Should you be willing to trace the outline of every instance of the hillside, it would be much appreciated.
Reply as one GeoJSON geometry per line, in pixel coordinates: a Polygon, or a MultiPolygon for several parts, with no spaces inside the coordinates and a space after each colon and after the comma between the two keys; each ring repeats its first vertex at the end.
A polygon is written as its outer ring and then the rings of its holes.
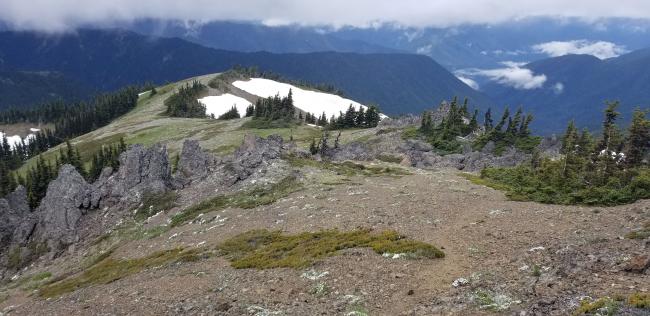
{"type": "Polygon", "coordinates": [[[536,74],[544,74],[548,78],[543,87],[538,89],[522,90],[507,87],[494,83],[481,88],[501,104],[507,104],[512,107],[522,104],[536,115],[534,128],[545,133],[560,132],[569,120],[575,119],[577,125],[596,130],[600,129],[600,113],[606,100],[618,100],[622,103],[619,109],[625,122],[630,121],[632,111],[637,107],[644,109],[650,108],[650,72],[650,49],[636,51],[616,58],[601,60],[589,55],[570,55],[542,60],[528,64],[524,67],[531,70],[536,74]],[[557,90],[557,85],[561,85],[561,89],[557,90]]]}
{"type": "Polygon", "coordinates": [[[5,109],[13,107],[19,107],[30,106],[53,100],[59,99],[68,101],[84,99],[92,93],[92,89],[81,83],[65,76],[60,73],[52,72],[0,71],[0,109],[5,109]]]}
{"type": "Polygon", "coordinates": [[[394,114],[417,112],[454,96],[469,97],[477,107],[490,103],[489,99],[466,85],[430,58],[423,56],[403,54],[367,54],[327,52],[321,53],[298,54],[244,53],[212,49],[175,38],[152,38],[125,31],[80,30],[77,34],[51,37],[36,33],[22,32],[0,32],[0,69],[11,67],[16,69],[36,71],[46,70],[57,71],[100,90],[112,90],[127,84],[151,81],[158,83],[171,82],[206,73],[225,71],[236,65],[255,66],[262,70],[272,71],[291,79],[330,84],[344,89],[350,97],[367,104],[378,104],[385,113],[394,114]]]}
{"type": "MultiPolygon", "coordinates": [[[[440,156],[425,142],[403,137],[419,123],[415,116],[383,121],[377,128],[341,130],[339,148],[324,151],[313,157],[306,150],[312,140],[321,137],[323,130],[305,125],[279,129],[247,129],[244,124],[251,118],[221,120],[166,117],[164,101],[185,83],[197,80],[206,85],[219,74],[210,74],[155,88],[157,94],[142,93],[136,108],[108,125],[71,141],[87,163],[93,151],[122,137],[132,146],[122,154],[118,170],[106,169],[98,180],[88,184],[71,165],[64,166],[49,187],[43,204],[31,212],[24,207],[25,191],[20,189],[0,201],[0,311],[12,315],[57,314],[115,314],[322,315],[431,315],[440,314],[463,315],[522,314],[565,315],[576,311],[586,296],[612,304],[615,294],[622,314],[641,315],[649,280],[643,249],[646,240],[628,237],[632,231],[644,235],[650,215],[650,200],[614,207],[561,206],[508,200],[503,193],[469,181],[459,170],[476,171],[487,165],[514,165],[531,157],[510,152],[498,157],[482,152],[440,156]]],[[[225,80],[226,84],[208,91],[209,95],[228,92],[250,98],[225,80]]],[[[52,160],[59,148],[53,148],[43,156],[52,160]]]]}

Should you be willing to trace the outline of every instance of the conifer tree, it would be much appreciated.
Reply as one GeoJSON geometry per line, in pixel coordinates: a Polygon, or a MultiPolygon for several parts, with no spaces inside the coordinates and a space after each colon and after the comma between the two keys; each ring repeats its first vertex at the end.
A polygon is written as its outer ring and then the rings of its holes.
{"type": "Polygon", "coordinates": [[[650,148],[650,122],[646,117],[648,111],[641,111],[640,109],[636,109],[633,113],[632,121],[629,127],[625,144],[626,161],[627,165],[632,167],[641,165],[644,158],[650,148]]]}
{"type": "Polygon", "coordinates": [[[489,107],[486,113],[485,112],[484,123],[484,127],[486,132],[488,132],[492,130],[493,128],[493,120],[491,114],[491,110],[489,107]]]}

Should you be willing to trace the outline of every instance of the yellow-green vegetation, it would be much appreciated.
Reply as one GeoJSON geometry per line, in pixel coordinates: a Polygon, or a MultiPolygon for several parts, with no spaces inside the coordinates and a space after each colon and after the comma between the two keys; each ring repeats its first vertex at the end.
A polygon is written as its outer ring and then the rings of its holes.
{"type": "Polygon", "coordinates": [[[166,211],[174,207],[177,199],[179,195],[174,191],[168,191],[163,193],[153,194],[145,194],[142,199],[142,205],[136,210],[134,218],[138,221],[143,221],[161,211],[166,211]]]}
{"type": "Polygon", "coordinates": [[[589,300],[585,300],[581,301],[580,306],[572,315],[581,315],[598,313],[598,315],[615,315],[619,308],[620,303],[617,301],[609,297],[604,297],[593,301],[589,300]]]}
{"type": "Polygon", "coordinates": [[[649,237],[650,237],[650,221],[645,222],[645,223],[642,228],[638,230],[632,231],[625,235],[626,238],[631,239],[645,239],[649,237]]]}
{"type": "Polygon", "coordinates": [[[288,176],[281,180],[280,182],[265,186],[261,186],[250,190],[224,195],[219,195],[189,207],[180,213],[172,217],[170,227],[175,227],[183,224],[196,218],[199,214],[219,210],[230,207],[249,209],[263,205],[267,205],[275,202],[275,201],[301,189],[303,185],[293,176],[288,176]]]}
{"type": "Polygon", "coordinates": [[[412,174],[403,168],[395,167],[365,166],[365,165],[349,161],[338,163],[326,161],[317,161],[312,159],[300,158],[292,156],[286,157],[284,158],[293,166],[298,168],[309,167],[328,170],[340,175],[349,176],[402,176],[412,174]]]}
{"type": "Polygon", "coordinates": [[[38,294],[45,298],[57,297],[63,294],[71,292],[81,288],[99,284],[106,284],[120,279],[130,275],[138,273],[144,270],[172,263],[181,262],[190,262],[199,260],[201,253],[198,249],[186,250],[179,248],[156,252],[143,258],[127,259],[116,259],[109,257],[88,268],[80,274],[42,287],[38,294]]]}
{"type": "Polygon", "coordinates": [[[330,230],[315,232],[309,232],[293,235],[286,235],[279,231],[259,230],[253,230],[235,236],[218,245],[218,250],[229,259],[235,268],[247,268],[266,269],[283,267],[292,268],[302,268],[312,265],[316,260],[335,255],[341,250],[352,248],[369,247],[379,254],[401,254],[407,258],[444,258],[444,253],[432,245],[406,238],[394,231],[386,231],[375,233],[367,229],[360,229],[341,233],[337,230],[330,230]]]}
{"type": "Polygon", "coordinates": [[[403,158],[399,156],[395,155],[385,154],[381,154],[376,158],[379,160],[384,162],[393,163],[399,164],[402,160],[403,158]]]}
{"type": "Polygon", "coordinates": [[[32,290],[38,288],[44,284],[52,277],[52,273],[47,271],[38,273],[24,276],[13,282],[9,284],[9,288],[21,288],[27,290],[32,290]]]}
{"type": "Polygon", "coordinates": [[[627,300],[628,304],[635,308],[646,309],[650,310],[650,293],[633,293],[627,300]]]}

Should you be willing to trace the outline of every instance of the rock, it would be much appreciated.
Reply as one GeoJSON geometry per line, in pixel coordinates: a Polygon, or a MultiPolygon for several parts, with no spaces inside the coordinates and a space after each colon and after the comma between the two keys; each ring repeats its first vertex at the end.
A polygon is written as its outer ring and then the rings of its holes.
{"type": "Polygon", "coordinates": [[[77,224],[82,215],[82,208],[88,208],[90,204],[91,187],[77,171],[72,165],[64,165],[60,168],[58,177],[48,185],[47,192],[36,212],[38,213],[40,219],[36,229],[36,234],[40,241],[46,242],[50,250],[54,251],[61,250],[76,241],[77,233],[77,224]]]}
{"type": "Polygon", "coordinates": [[[166,147],[160,144],[156,144],[149,148],[139,145],[134,145],[120,155],[120,166],[117,172],[110,174],[110,169],[104,169],[101,176],[93,185],[90,201],[93,207],[109,207],[119,204],[125,209],[139,203],[144,195],[161,193],[172,189],[172,177],[166,147]]]}
{"type": "Polygon", "coordinates": [[[235,152],[231,160],[225,163],[225,168],[226,174],[222,181],[227,185],[232,185],[237,182],[246,179],[256,171],[261,166],[267,164],[271,161],[280,158],[283,147],[283,139],[278,135],[271,135],[264,139],[250,134],[245,136],[244,142],[235,152]]]}
{"type": "Polygon", "coordinates": [[[198,140],[188,140],[190,139],[184,141],[180,156],[178,163],[177,176],[185,186],[186,185],[193,181],[205,178],[208,174],[211,168],[216,163],[216,159],[210,154],[203,151],[200,146],[198,140]]]}
{"type": "Polygon", "coordinates": [[[15,230],[21,225],[24,217],[28,215],[29,209],[26,191],[23,186],[18,186],[15,190],[4,198],[0,199],[0,250],[5,248],[12,242],[15,230]]]}
{"type": "Polygon", "coordinates": [[[370,148],[365,144],[357,142],[352,142],[347,144],[343,145],[336,149],[332,149],[327,152],[327,157],[332,160],[338,161],[353,160],[365,161],[374,159],[374,154],[372,154],[370,148]]]}
{"type": "Polygon", "coordinates": [[[650,255],[645,254],[647,255],[639,255],[635,256],[628,262],[624,268],[625,271],[636,273],[643,273],[646,269],[650,267],[650,255]]]}
{"type": "Polygon", "coordinates": [[[452,284],[453,287],[459,287],[464,286],[469,284],[469,282],[466,278],[462,278],[462,277],[453,281],[452,284]]]}

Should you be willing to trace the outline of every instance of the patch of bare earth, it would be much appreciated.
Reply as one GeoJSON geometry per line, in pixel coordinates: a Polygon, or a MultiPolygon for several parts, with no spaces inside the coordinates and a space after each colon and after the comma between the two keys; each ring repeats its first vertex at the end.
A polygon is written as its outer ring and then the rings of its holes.
{"type": "Polygon", "coordinates": [[[644,241],[621,238],[650,215],[650,200],[629,205],[604,208],[550,205],[508,201],[501,192],[469,183],[451,170],[429,171],[414,170],[414,174],[401,177],[350,177],[349,181],[336,185],[318,184],[309,186],[273,204],[248,210],[228,209],[204,214],[202,220],[175,228],[153,239],[131,241],[120,246],[112,255],[116,258],[138,258],[159,250],[180,247],[212,249],[223,240],[251,229],[281,230],[289,234],[326,229],[351,230],[360,227],[377,230],[392,229],[416,240],[433,244],[445,252],[445,259],[410,260],[381,256],[368,249],[349,249],[305,269],[233,269],[224,257],[215,256],[194,262],[177,263],[149,269],[107,284],[90,286],[57,298],[45,299],[16,290],[0,307],[11,311],[11,315],[87,315],[130,314],[153,315],[173,314],[238,315],[402,315],[517,313],[525,310],[533,313],[567,315],[583,296],[623,295],[650,290],[650,275],[625,271],[624,267],[632,256],[649,252],[644,241]]]}

